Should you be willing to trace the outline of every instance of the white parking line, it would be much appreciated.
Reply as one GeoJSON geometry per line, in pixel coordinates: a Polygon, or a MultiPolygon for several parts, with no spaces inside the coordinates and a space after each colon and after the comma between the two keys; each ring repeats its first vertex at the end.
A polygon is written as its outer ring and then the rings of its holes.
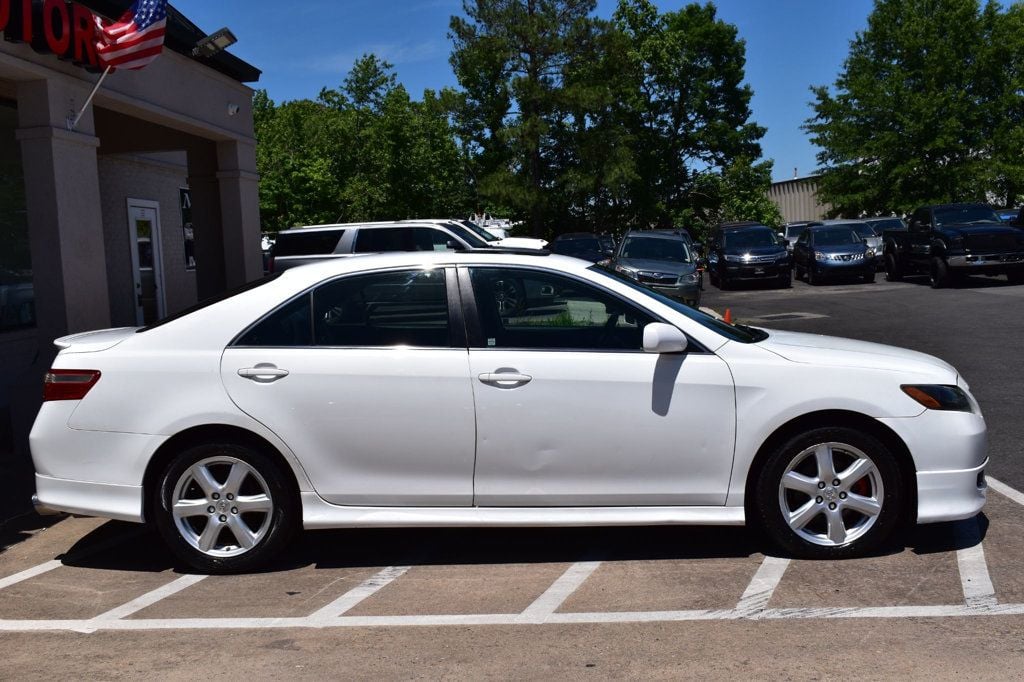
{"type": "Polygon", "coordinates": [[[517,622],[525,622],[534,623],[545,622],[558,608],[600,565],[602,561],[582,561],[572,565],[542,594],[518,616],[517,622]]]}
{"type": "Polygon", "coordinates": [[[980,528],[976,517],[957,523],[954,528],[954,533],[958,543],[965,547],[956,551],[957,561],[965,602],[970,606],[991,606],[998,603],[989,573],[982,544],[980,528]]]}
{"type": "Polygon", "coordinates": [[[783,576],[790,562],[789,558],[781,558],[766,556],[735,607],[735,611],[745,614],[752,614],[766,609],[768,604],[783,576]]]}
{"type": "Polygon", "coordinates": [[[61,561],[57,560],[51,560],[7,577],[0,579],[0,590],[10,586],[43,574],[55,569],[63,565],[61,561]]]}
{"type": "MultiPolygon", "coordinates": [[[[0,632],[74,631],[79,632],[107,631],[198,630],[214,629],[225,630],[292,628],[447,626],[522,625],[521,614],[470,614],[466,615],[347,616],[332,618],[294,617],[268,618],[217,618],[74,620],[0,620],[0,632]]],[[[1024,615],[1024,604],[999,604],[991,606],[958,605],[873,607],[769,609],[753,614],[732,610],[701,610],[638,612],[550,613],[543,622],[549,624],[583,624],[742,620],[773,619],[921,618],[1024,615]]]]}
{"type": "Polygon", "coordinates": [[[205,579],[207,575],[183,575],[167,584],[140,596],[135,599],[95,617],[93,621],[104,621],[124,618],[152,605],[205,579]]]}
{"type": "Polygon", "coordinates": [[[989,487],[1019,504],[1024,505],[1024,493],[1021,492],[1005,484],[998,480],[986,475],[986,480],[989,487]]]}
{"type": "Polygon", "coordinates": [[[353,608],[358,604],[389,584],[393,581],[407,572],[412,566],[392,566],[383,569],[329,604],[310,615],[309,618],[315,621],[330,621],[340,616],[353,608]]]}

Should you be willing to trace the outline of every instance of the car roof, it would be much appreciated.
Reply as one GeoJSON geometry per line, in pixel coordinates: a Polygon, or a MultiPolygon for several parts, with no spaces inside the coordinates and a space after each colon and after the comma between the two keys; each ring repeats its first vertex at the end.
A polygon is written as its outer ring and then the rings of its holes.
{"type": "Polygon", "coordinates": [[[561,240],[584,239],[596,239],[600,237],[597,234],[588,232],[575,232],[573,233],[567,233],[561,234],[556,237],[555,241],[561,240]]]}
{"type": "Polygon", "coordinates": [[[863,219],[844,219],[836,219],[826,220],[814,226],[818,226],[843,225],[854,224],[862,224],[868,222],[863,219]]]}
{"type": "Polygon", "coordinates": [[[680,231],[672,230],[630,230],[625,234],[623,238],[632,237],[681,240],[686,241],[688,235],[680,231]]]}
{"type": "Polygon", "coordinates": [[[410,227],[414,226],[429,227],[456,222],[454,219],[450,220],[431,219],[425,220],[380,221],[341,223],[314,225],[298,227],[280,231],[277,235],[323,231],[353,229],[400,227],[410,227]]]}
{"type": "Polygon", "coordinates": [[[735,222],[730,222],[722,223],[716,227],[716,229],[723,230],[732,230],[754,228],[772,229],[761,223],[753,221],[737,221],[735,222]]]}
{"type": "Polygon", "coordinates": [[[955,203],[937,204],[924,207],[925,208],[939,209],[950,208],[975,207],[980,206],[992,209],[992,207],[988,204],[984,202],[959,202],[955,203]]]}
{"type": "Polygon", "coordinates": [[[783,227],[796,227],[818,225],[822,224],[822,221],[792,221],[792,222],[785,223],[783,227]]]}

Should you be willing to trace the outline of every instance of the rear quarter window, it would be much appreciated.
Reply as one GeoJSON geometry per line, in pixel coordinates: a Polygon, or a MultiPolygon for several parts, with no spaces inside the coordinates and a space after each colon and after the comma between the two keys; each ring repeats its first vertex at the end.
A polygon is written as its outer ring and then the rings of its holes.
{"type": "Polygon", "coordinates": [[[333,254],[345,230],[327,230],[325,231],[283,233],[278,235],[273,252],[275,257],[318,255],[333,254]]]}

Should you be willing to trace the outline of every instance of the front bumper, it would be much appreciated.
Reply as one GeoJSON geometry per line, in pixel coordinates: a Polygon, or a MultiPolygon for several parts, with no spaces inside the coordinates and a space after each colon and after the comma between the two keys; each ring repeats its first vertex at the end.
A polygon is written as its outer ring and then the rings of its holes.
{"type": "Polygon", "coordinates": [[[948,471],[917,472],[918,506],[917,515],[919,524],[959,520],[973,517],[981,511],[986,501],[987,493],[984,471],[988,463],[987,459],[980,466],[969,469],[948,471]]]}
{"type": "Polygon", "coordinates": [[[877,271],[877,259],[873,257],[858,260],[844,261],[815,261],[812,266],[819,275],[830,277],[841,277],[846,276],[853,277],[871,274],[877,271]]]}
{"type": "Polygon", "coordinates": [[[1011,253],[983,254],[968,254],[947,257],[947,263],[950,268],[960,269],[977,274],[998,274],[1010,271],[1024,270],[1024,252],[1015,252],[1011,253]]]}
{"type": "Polygon", "coordinates": [[[787,262],[783,264],[742,264],[728,263],[725,268],[725,275],[731,281],[757,281],[781,278],[790,272],[791,265],[787,262]]]}

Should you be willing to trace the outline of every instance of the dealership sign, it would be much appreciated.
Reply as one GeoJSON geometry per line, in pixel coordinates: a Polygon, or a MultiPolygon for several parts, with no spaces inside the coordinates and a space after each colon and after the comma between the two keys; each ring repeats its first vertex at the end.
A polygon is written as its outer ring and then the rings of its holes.
{"type": "Polygon", "coordinates": [[[60,58],[90,69],[98,69],[99,64],[96,53],[97,27],[95,16],[91,10],[77,3],[64,0],[0,0],[0,31],[8,41],[29,43],[36,52],[54,54],[60,58]]]}

